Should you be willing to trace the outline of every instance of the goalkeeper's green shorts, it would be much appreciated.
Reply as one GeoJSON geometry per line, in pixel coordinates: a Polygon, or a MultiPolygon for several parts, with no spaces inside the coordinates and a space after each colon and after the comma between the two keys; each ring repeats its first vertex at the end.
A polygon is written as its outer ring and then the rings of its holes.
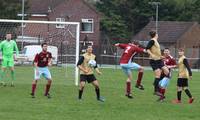
{"type": "Polygon", "coordinates": [[[14,60],[2,60],[2,67],[14,67],[14,60]]]}

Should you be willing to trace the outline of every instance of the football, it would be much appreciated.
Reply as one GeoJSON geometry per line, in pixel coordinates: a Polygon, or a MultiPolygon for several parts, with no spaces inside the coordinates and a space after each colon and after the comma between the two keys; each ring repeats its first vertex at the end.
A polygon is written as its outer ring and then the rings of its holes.
{"type": "Polygon", "coordinates": [[[95,67],[96,65],[96,61],[94,60],[89,60],[88,65],[91,67],[95,67]]]}

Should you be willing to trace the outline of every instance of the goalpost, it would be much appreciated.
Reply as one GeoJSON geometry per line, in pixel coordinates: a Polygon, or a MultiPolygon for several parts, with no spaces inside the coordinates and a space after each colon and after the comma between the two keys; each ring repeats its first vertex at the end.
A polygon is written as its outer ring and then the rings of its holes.
{"type": "Polygon", "coordinates": [[[18,44],[18,47],[22,50],[24,46],[29,45],[38,45],[43,42],[47,42],[48,44],[53,46],[57,46],[58,50],[58,56],[57,60],[58,64],[65,65],[71,67],[72,71],[71,69],[72,77],[70,74],[69,76],[75,83],[75,85],[78,85],[78,69],[76,66],[77,61],[78,63],[79,55],[79,49],[80,29],[80,23],[78,22],[67,22],[47,21],[26,20],[18,20],[4,19],[0,19],[0,38],[1,40],[5,39],[5,35],[8,31],[9,32],[16,34],[14,35],[18,44]]]}

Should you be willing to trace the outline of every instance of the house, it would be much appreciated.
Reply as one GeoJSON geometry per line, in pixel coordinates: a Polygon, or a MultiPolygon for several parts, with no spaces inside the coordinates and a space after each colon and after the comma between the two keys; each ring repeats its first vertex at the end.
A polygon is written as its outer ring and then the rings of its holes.
{"type": "MultiPolygon", "coordinates": [[[[80,22],[80,45],[82,46],[88,43],[98,47],[100,39],[100,30],[99,28],[101,15],[92,5],[87,2],[83,0],[29,0],[29,6],[30,6],[27,12],[29,21],[30,20],[34,20],[55,21],[65,22],[63,21],[72,22],[80,22]]],[[[46,41],[59,47],[64,46],[63,49],[68,48],[65,46],[70,46],[70,45],[75,43],[75,27],[72,25],[63,25],[59,24],[55,25],[45,24],[27,24],[24,28],[24,36],[33,37],[38,37],[38,39],[46,41]]]]}
{"type": "MultiPolygon", "coordinates": [[[[186,51],[186,56],[192,58],[200,58],[200,25],[196,22],[187,22],[169,21],[159,21],[158,24],[158,28],[159,42],[163,48],[165,47],[170,48],[171,52],[173,56],[178,57],[177,52],[178,48],[184,48],[186,51]]],[[[150,38],[149,37],[149,30],[150,32],[153,28],[155,31],[155,21],[150,21],[143,29],[132,38],[133,40],[137,40],[141,42],[142,43],[147,43],[150,38]]]]}

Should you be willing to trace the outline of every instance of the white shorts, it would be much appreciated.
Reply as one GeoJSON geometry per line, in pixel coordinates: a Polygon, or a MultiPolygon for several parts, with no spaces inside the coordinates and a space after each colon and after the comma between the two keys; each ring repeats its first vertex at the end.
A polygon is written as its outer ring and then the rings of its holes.
{"type": "Polygon", "coordinates": [[[35,80],[39,80],[41,76],[42,76],[48,80],[52,78],[51,75],[50,71],[49,71],[48,67],[38,67],[37,71],[35,68],[34,74],[34,78],[35,80]]]}

